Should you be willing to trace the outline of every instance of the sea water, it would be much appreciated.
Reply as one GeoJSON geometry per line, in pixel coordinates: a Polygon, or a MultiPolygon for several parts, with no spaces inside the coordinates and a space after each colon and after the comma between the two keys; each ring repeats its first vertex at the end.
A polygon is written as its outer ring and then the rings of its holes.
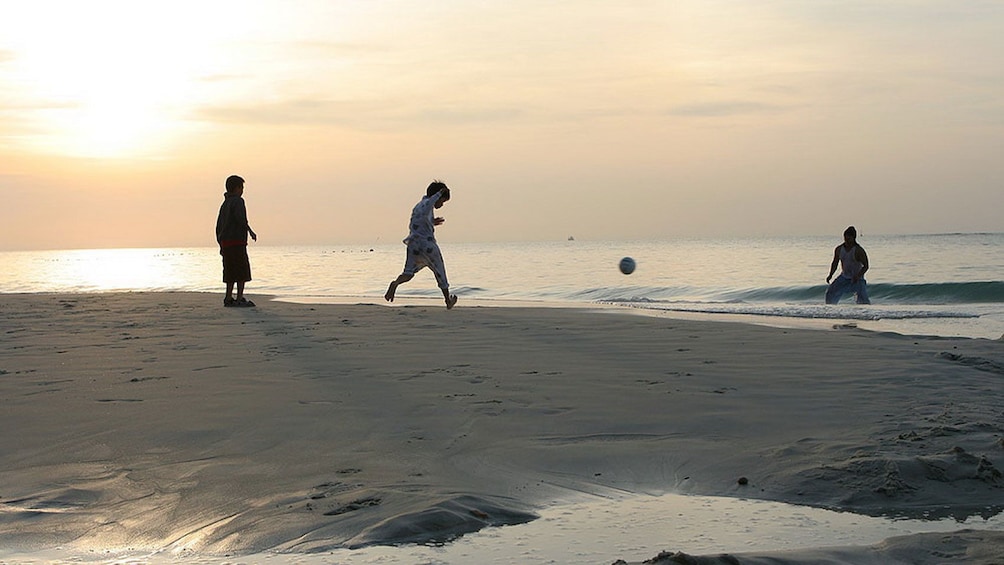
{"type": "MultiPolygon", "coordinates": [[[[823,298],[834,247],[842,241],[836,237],[693,238],[662,241],[593,242],[576,240],[526,243],[457,243],[441,240],[452,289],[466,304],[577,306],[602,305],[673,316],[698,316],[767,324],[821,327],[853,325],[865,329],[913,334],[1000,339],[1004,333],[1004,234],[863,235],[857,240],[867,251],[872,265],[866,277],[872,305],[856,305],[853,296],[845,296],[840,305],[824,305],[823,298]],[[632,275],[622,275],[616,267],[621,257],[632,256],[639,266],[632,275]]],[[[220,257],[216,248],[128,249],[0,252],[0,292],[206,291],[222,293],[220,257]]],[[[387,285],[402,269],[406,247],[401,244],[359,245],[272,246],[250,244],[254,280],[248,284],[248,296],[274,295],[289,300],[321,302],[381,302],[387,285]]],[[[398,303],[436,303],[442,299],[431,273],[424,271],[398,290],[398,303]]]]}

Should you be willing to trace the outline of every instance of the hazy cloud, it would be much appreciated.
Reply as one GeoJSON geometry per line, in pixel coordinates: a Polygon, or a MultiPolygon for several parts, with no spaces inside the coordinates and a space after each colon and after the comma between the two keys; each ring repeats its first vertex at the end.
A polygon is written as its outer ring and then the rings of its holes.
{"type": "Polygon", "coordinates": [[[252,125],[258,124],[273,125],[341,126],[367,130],[378,130],[393,127],[420,126],[435,124],[444,126],[453,125],[483,124],[517,120],[523,116],[523,112],[517,108],[495,107],[465,107],[455,106],[417,107],[385,102],[336,101],[324,99],[294,99],[270,103],[208,107],[200,110],[196,115],[197,119],[213,122],[252,125]]]}
{"type": "Polygon", "coordinates": [[[774,114],[788,111],[790,109],[780,106],[753,102],[734,101],[730,102],[722,102],[700,103],[676,106],[670,109],[668,113],[675,116],[694,117],[722,117],[744,115],[751,115],[774,114]]]}

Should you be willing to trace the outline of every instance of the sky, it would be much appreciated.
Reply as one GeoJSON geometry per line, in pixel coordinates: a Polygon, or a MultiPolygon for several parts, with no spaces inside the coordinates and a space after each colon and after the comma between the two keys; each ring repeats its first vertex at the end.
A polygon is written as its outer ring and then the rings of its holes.
{"type": "Polygon", "coordinates": [[[498,0],[284,0],[228,1],[0,0],[0,250],[214,246],[216,217],[228,174],[245,177],[245,201],[260,245],[394,243],[406,235],[409,212],[433,178],[445,181],[453,190],[437,238],[454,242],[671,239],[678,237],[840,234],[851,223],[864,233],[1003,232],[1004,221],[1004,2],[973,0],[498,0]]]}

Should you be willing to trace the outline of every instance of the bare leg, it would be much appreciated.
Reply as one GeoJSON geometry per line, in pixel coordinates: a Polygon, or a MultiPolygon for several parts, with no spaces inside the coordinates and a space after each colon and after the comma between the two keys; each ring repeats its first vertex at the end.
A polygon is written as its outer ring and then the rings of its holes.
{"type": "Polygon", "coordinates": [[[445,289],[442,289],[443,294],[446,302],[446,306],[448,310],[453,308],[456,304],[458,300],[458,296],[449,294],[449,288],[445,289]]]}
{"type": "Polygon", "coordinates": [[[245,283],[244,281],[240,281],[236,283],[237,289],[237,291],[236,300],[239,301],[243,298],[245,283]]]}
{"type": "Polygon", "coordinates": [[[385,295],[385,299],[389,302],[393,302],[395,297],[396,291],[398,286],[409,281],[413,278],[413,275],[401,274],[395,280],[391,282],[385,295]]]}

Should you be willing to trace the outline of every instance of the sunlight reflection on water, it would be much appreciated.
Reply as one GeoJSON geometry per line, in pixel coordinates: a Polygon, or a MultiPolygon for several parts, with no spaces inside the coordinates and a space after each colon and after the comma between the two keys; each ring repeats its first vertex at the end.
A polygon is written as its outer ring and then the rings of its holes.
{"type": "Polygon", "coordinates": [[[176,262],[171,260],[171,253],[156,249],[122,249],[116,250],[98,249],[96,250],[79,250],[65,252],[59,259],[61,275],[67,279],[79,281],[81,287],[97,291],[104,291],[120,289],[170,287],[175,271],[176,262]]]}
{"type": "Polygon", "coordinates": [[[221,288],[220,284],[212,284],[220,278],[219,256],[213,254],[212,250],[200,248],[176,248],[172,249],[106,249],[18,252],[3,253],[2,260],[4,271],[0,283],[4,292],[89,292],[161,290],[204,291],[221,288]]]}
{"type": "Polygon", "coordinates": [[[441,546],[410,545],[391,547],[382,546],[308,554],[261,553],[236,557],[214,557],[195,554],[145,553],[135,551],[109,552],[58,550],[32,554],[0,554],[0,562],[6,559],[23,564],[60,563],[91,563],[147,565],[198,563],[208,565],[274,563],[307,565],[434,564],[585,563],[608,564],[618,559],[641,562],[663,551],[680,551],[693,555],[754,552],[771,552],[808,548],[871,545],[889,537],[930,532],[947,532],[967,529],[1004,530],[1004,518],[1000,514],[989,519],[972,518],[964,522],[950,520],[930,521],[885,519],[760,500],[668,494],[660,496],[634,496],[621,499],[596,499],[551,507],[540,512],[540,518],[526,524],[489,528],[441,546]]]}

